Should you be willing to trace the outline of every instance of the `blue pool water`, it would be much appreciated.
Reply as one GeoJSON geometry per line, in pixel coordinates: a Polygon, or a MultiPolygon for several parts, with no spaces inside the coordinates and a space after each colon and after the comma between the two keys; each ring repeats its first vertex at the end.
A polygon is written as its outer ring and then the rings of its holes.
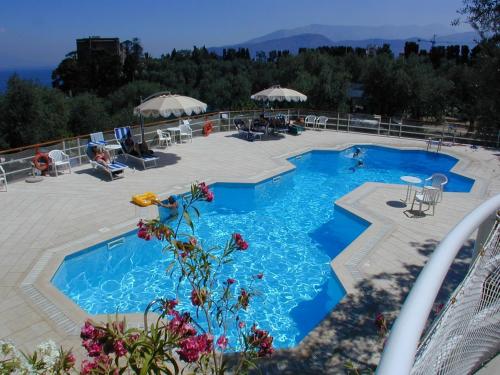
{"type": "MultiPolygon", "coordinates": [[[[369,223],[334,205],[334,201],[367,181],[393,183],[401,183],[401,175],[411,175],[424,178],[435,172],[445,173],[450,178],[445,190],[459,192],[470,191],[474,180],[449,172],[457,160],[448,156],[420,151],[403,151],[373,146],[358,146],[363,150],[364,167],[352,169],[356,162],[352,159],[353,148],[341,152],[314,151],[289,160],[296,166],[296,170],[283,174],[276,182],[271,179],[259,184],[216,184],[212,186],[216,199],[211,203],[200,203],[201,219],[196,222],[196,234],[206,246],[223,245],[232,233],[241,232],[250,245],[248,251],[236,253],[235,261],[225,267],[223,280],[229,277],[237,279],[236,289],[249,286],[252,275],[264,272],[264,279],[253,283],[259,293],[243,317],[248,323],[258,322],[260,327],[271,331],[277,347],[293,347],[331,311],[344,295],[344,290],[330,267],[330,261],[346,247],[368,227],[369,223]]],[[[92,314],[142,312],[150,301],[158,297],[175,297],[175,278],[166,274],[165,270],[171,259],[162,252],[162,244],[157,241],[146,242],[136,237],[136,230],[123,235],[124,243],[109,250],[105,242],[66,257],[52,280],[53,284],[86,311],[92,314]]],[[[180,289],[181,309],[190,310],[188,291],[180,289]]]]}

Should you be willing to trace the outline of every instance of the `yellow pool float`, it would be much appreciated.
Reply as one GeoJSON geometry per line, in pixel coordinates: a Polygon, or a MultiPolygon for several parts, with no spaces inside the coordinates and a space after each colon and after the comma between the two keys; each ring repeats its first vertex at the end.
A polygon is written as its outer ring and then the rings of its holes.
{"type": "Polygon", "coordinates": [[[146,192],[142,194],[135,195],[131,198],[133,203],[142,207],[151,206],[149,205],[155,204],[159,201],[158,197],[155,193],[151,192],[146,192]]]}

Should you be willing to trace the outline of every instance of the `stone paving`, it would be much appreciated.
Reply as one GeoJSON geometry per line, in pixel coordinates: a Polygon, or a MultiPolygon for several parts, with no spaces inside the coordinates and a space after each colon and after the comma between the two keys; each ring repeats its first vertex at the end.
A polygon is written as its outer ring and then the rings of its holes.
{"type": "MultiPolygon", "coordinates": [[[[129,203],[131,195],[153,190],[165,199],[169,194],[185,192],[192,181],[223,181],[256,182],[292,168],[285,158],[313,149],[341,149],[352,144],[376,144],[394,147],[426,149],[423,141],[327,131],[307,131],[303,134],[247,143],[233,133],[218,133],[205,137],[194,138],[193,142],[156,150],[160,157],[159,167],[146,170],[127,170],[125,178],[113,181],[86,165],[74,168],[72,174],[44,178],[41,183],[29,184],[22,182],[10,183],[8,193],[0,192],[0,338],[12,340],[22,349],[30,349],[49,338],[67,347],[79,348],[77,332],[86,314],[50,285],[49,281],[61,259],[67,254],[113,237],[133,228],[139,217],[154,217],[155,208],[139,208],[129,203]]],[[[267,372],[284,373],[338,373],[346,360],[351,359],[367,367],[377,364],[382,343],[373,326],[373,316],[378,310],[394,317],[419,271],[437,244],[456,223],[487,197],[500,193],[500,166],[495,151],[485,149],[473,150],[466,146],[443,147],[442,151],[460,159],[453,171],[477,179],[471,193],[445,193],[433,216],[414,218],[404,212],[407,208],[395,207],[389,203],[403,197],[405,186],[368,183],[340,199],[337,203],[371,222],[370,228],[331,263],[348,294],[331,314],[294,349],[281,351],[267,365],[267,372]]],[[[467,257],[458,257],[455,267],[465,267],[467,257]]]]}

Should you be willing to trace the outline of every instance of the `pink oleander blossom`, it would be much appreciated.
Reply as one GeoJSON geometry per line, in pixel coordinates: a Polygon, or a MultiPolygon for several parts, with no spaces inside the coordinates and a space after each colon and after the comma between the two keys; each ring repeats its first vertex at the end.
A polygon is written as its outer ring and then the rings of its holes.
{"type": "Polygon", "coordinates": [[[191,293],[191,301],[194,306],[201,306],[205,303],[207,296],[207,290],[203,288],[198,290],[197,289],[193,289],[191,293]]]}
{"type": "Polygon", "coordinates": [[[235,283],[236,281],[236,280],[232,278],[228,278],[227,280],[227,284],[230,285],[235,283]]]}
{"type": "Polygon", "coordinates": [[[182,360],[189,363],[196,362],[202,355],[207,354],[213,349],[213,337],[209,334],[204,334],[184,339],[180,344],[180,348],[177,352],[182,360]]]}
{"type": "Polygon", "coordinates": [[[173,315],[175,308],[178,304],[178,300],[176,299],[172,299],[174,300],[168,300],[164,303],[163,308],[167,314],[172,315],[173,315]]]}
{"type": "Polygon", "coordinates": [[[234,233],[233,236],[236,246],[238,250],[244,250],[248,249],[248,244],[239,233],[234,233]]]}
{"type": "Polygon", "coordinates": [[[250,296],[246,290],[242,288],[240,294],[239,298],[238,296],[238,301],[241,306],[244,310],[246,310],[249,304],[249,300],[250,296]]]}
{"type": "Polygon", "coordinates": [[[116,340],[113,345],[113,348],[117,356],[120,357],[125,356],[127,353],[127,348],[126,350],[124,341],[119,339],[120,340],[116,340]]]}
{"type": "Polygon", "coordinates": [[[97,368],[97,363],[95,362],[91,362],[87,360],[83,360],[81,366],[81,375],[86,375],[91,373],[93,369],[97,368]]]}
{"type": "Polygon", "coordinates": [[[225,350],[228,344],[228,338],[224,335],[222,335],[218,338],[217,343],[218,347],[223,350],[225,350]]]}
{"type": "Polygon", "coordinates": [[[251,329],[252,333],[248,336],[247,340],[249,344],[253,349],[257,350],[257,356],[262,357],[271,356],[274,352],[274,348],[272,347],[273,341],[273,337],[268,334],[270,333],[264,330],[258,329],[257,330],[257,326],[254,324],[251,329]]]}
{"type": "Polygon", "coordinates": [[[82,327],[80,336],[82,339],[86,339],[93,338],[96,330],[92,323],[88,320],[86,320],[83,327],[82,327]]]}

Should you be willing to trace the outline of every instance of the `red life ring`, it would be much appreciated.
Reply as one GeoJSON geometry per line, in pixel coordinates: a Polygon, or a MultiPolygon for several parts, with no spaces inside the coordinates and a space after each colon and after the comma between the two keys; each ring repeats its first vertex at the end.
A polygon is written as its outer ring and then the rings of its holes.
{"type": "Polygon", "coordinates": [[[213,125],[211,121],[206,121],[203,127],[203,133],[206,137],[207,136],[211,133],[213,129],[213,125]]]}
{"type": "Polygon", "coordinates": [[[36,168],[41,171],[45,171],[48,170],[50,163],[50,159],[47,153],[37,153],[33,159],[33,163],[35,167],[36,168]]]}

